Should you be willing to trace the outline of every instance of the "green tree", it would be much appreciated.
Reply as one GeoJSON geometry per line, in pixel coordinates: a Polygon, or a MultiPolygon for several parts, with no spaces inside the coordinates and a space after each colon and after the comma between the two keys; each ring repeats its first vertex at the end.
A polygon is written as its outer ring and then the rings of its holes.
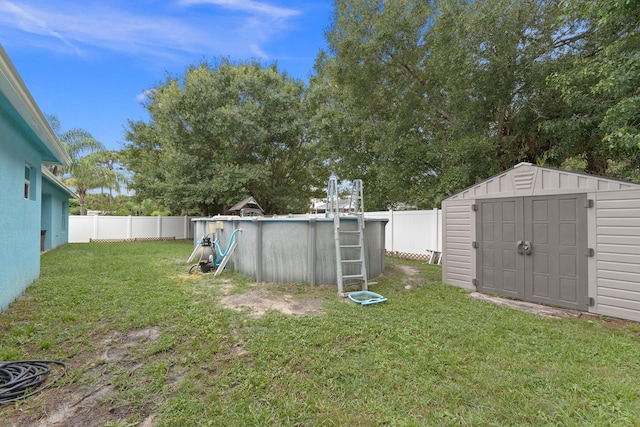
{"type": "Polygon", "coordinates": [[[122,187],[128,184],[128,180],[123,169],[120,165],[120,157],[119,152],[110,150],[102,150],[95,153],[94,159],[95,161],[95,172],[98,177],[100,191],[103,193],[105,189],[109,192],[108,197],[109,200],[112,204],[114,197],[114,192],[119,193],[122,187]]]}
{"type": "Polygon", "coordinates": [[[96,170],[96,164],[98,153],[92,153],[74,160],[70,168],[70,176],[64,179],[63,182],[73,188],[78,196],[80,209],[80,215],[85,215],[85,203],[88,191],[92,189],[99,188],[103,182],[103,178],[96,170]]]}
{"type": "Polygon", "coordinates": [[[84,214],[86,198],[88,191],[99,188],[108,190],[112,200],[112,191],[120,191],[120,187],[126,183],[125,175],[117,166],[119,161],[117,152],[105,150],[103,144],[94,139],[92,135],[84,129],[75,128],[62,133],[59,120],[54,114],[47,117],[52,129],[69,154],[72,160],[71,166],[62,167],[54,166],[52,172],[60,177],[64,183],[74,188],[79,197],[80,216],[84,214]]]}
{"type": "Polygon", "coordinates": [[[308,169],[315,157],[312,144],[306,140],[304,130],[303,83],[278,72],[276,66],[264,67],[254,62],[235,65],[225,60],[214,66],[208,63],[190,66],[181,78],[171,77],[152,91],[146,106],[150,116],[150,122],[130,122],[126,137],[125,160],[128,170],[135,173],[131,187],[143,197],[159,199],[175,213],[197,210],[204,215],[222,212],[230,205],[249,195],[254,196],[268,213],[304,211],[307,207],[310,190],[314,183],[308,169]]]}
{"type": "Polygon", "coordinates": [[[628,179],[640,179],[638,169],[640,165],[640,25],[640,3],[636,0],[572,0],[563,2],[563,25],[573,32],[566,42],[566,55],[567,67],[550,75],[549,84],[560,92],[565,103],[565,113],[556,119],[545,124],[547,128],[562,136],[565,143],[562,147],[571,157],[584,159],[584,169],[588,172],[604,175],[608,174],[628,179]]]}
{"type": "Polygon", "coordinates": [[[429,3],[400,0],[383,4],[365,1],[335,1],[332,25],[327,33],[329,48],[327,52],[321,52],[316,63],[316,74],[310,84],[308,99],[314,112],[312,128],[317,139],[322,142],[323,152],[331,159],[333,168],[342,179],[362,178],[365,183],[367,206],[372,209],[384,209],[396,202],[408,202],[423,206],[429,203],[423,196],[425,188],[430,188],[434,167],[431,147],[433,136],[429,123],[431,113],[428,97],[430,82],[424,78],[424,62],[429,49],[425,44],[425,30],[435,11],[429,3]]]}
{"type": "Polygon", "coordinates": [[[133,121],[129,120],[125,138],[129,142],[124,150],[120,152],[121,161],[125,164],[128,170],[136,173],[132,175],[128,184],[131,189],[135,190],[135,198],[140,202],[145,199],[155,200],[163,203],[165,175],[162,167],[163,151],[159,136],[153,125],[140,121],[133,121]]]}
{"type": "MultiPolygon", "coordinates": [[[[59,118],[55,115],[47,115],[47,119],[54,133],[69,155],[72,160],[72,164],[82,156],[94,152],[104,150],[103,144],[98,141],[86,130],[79,128],[72,129],[62,132],[59,118]]],[[[64,177],[69,175],[73,165],[68,167],[62,167],[54,166],[51,171],[60,177],[64,177]]]]}
{"type": "Polygon", "coordinates": [[[312,131],[341,175],[358,174],[374,186],[376,207],[405,201],[421,207],[432,207],[445,197],[522,161],[557,166],[580,165],[583,159],[586,172],[604,174],[612,161],[619,171],[633,169],[637,158],[638,118],[638,1],[603,1],[569,0],[562,2],[496,0],[471,2],[464,0],[371,2],[366,0],[335,0],[332,24],[327,32],[328,52],[320,52],[307,97],[313,113],[312,131]]]}

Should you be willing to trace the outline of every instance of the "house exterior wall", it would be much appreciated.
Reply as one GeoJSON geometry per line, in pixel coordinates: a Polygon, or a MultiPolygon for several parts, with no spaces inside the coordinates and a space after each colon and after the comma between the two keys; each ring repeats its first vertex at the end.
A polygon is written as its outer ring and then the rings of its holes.
{"type": "Polygon", "coordinates": [[[594,195],[595,201],[596,224],[595,231],[595,252],[594,261],[596,266],[595,271],[596,290],[595,299],[595,313],[632,320],[640,321],[640,190],[601,192],[594,195]]]}
{"type": "Polygon", "coordinates": [[[27,286],[39,277],[40,257],[39,250],[40,246],[41,198],[42,179],[40,171],[42,156],[13,125],[0,109],[0,258],[3,263],[0,276],[0,311],[5,310],[13,300],[19,296],[27,286]],[[31,194],[29,199],[24,198],[25,165],[31,168],[31,194]]]}
{"type": "Polygon", "coordinates": [[[68,243],[69,217],[68,202],[69,198],[69,194],[53,184],[46,179],[42,179],[42,197],[41,230],[46,230],[44,245],[44,250],[49,250],[68,243]]]}

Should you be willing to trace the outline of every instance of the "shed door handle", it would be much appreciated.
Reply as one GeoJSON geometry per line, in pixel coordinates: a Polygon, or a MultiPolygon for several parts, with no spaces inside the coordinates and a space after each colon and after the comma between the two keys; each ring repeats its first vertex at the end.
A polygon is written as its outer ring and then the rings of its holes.
{"type": "Polygon", "coordinates": [[[521,255],[525,254],[523,248],[524,242],[520,240],[521,241],[518,241],[516,246],[517,252],[521,255]]]}
{"type": "Polygon", "coordinates": [[[523,250],[525,255],[530,255],[532,251],[532,246],[531,242],[527,241],[525,241],[523,246],[523,250]]]}

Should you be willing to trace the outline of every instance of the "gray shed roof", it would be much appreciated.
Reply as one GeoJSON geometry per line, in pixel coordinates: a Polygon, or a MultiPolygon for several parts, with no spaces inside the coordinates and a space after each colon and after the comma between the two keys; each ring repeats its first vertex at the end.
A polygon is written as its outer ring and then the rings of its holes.
{"type": "Polygon", "coordinates": [[[599,176],[567,171],[546,167],[534,165],[530,163],[523,162],[501,173],[461,191],[444,200],[453,200],[504,197],[531,196],[557,194],[599,192],[626,189],[640,189],[640,184],[599,176]]]}

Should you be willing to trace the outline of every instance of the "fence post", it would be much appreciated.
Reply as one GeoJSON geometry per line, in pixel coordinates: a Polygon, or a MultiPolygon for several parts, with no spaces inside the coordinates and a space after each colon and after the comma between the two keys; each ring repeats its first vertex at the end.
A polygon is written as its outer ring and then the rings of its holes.
{"type": "Polygon", "coordinates": [[[99,224],[98,223],[99,217],[98,215],[94,215],[93,222],[93,239],[98,239],[99,228],[99,224]]]}
{"type": "Polygon", "coordinates": [[[434,208],[434,209],[436,216],[435,225],[436,223],[436,242],[437,250],[442,253],[442,249],[441,238],[442,234],[441,229],[442,225],[441,220],[442,210],[437,208],[434,208]]]}
{"type": "Polygon", "coordinates": [[[434,220],[431,223],[432,228],[431,231],[432,236],[434,236],[434,242],[433,247],[431,247],[427,248],[427,249],[439,252],[438,243],[438,236],[439,232],[438,227],[439,226],[438,221],[438,210],[439,209],[435,208],[432,211],[434,216],[434,220]]]}
{"type": "Polygon", "coordinates": [[[128,216],[127,227],[127,238],[130,239],[132,238],[132,233],[133,235],[132,228],[132,216],[130,215],[128,216]]]}
{"type": "Polygon", "coordinates": [[[391,227],[390,231],[391,239],[391,252],[394,252],[395,235],[394,228],[394,212],[392,208],[390,210],[390,223],[391,227]]]}
{"type": "Polygon", "coordinates": [[[160,214],[157,218],[157,231],[156,229],[157,238],[161,238],[162,236],[162,217],[160,214]]]}
{"type": "Polygon", "coordinates": [[[188,217],[185,215],[183,219],[184,219],[183,224],[183,237],[186,241],[187,240],[189,236],[188,233],[188,217]]]}

